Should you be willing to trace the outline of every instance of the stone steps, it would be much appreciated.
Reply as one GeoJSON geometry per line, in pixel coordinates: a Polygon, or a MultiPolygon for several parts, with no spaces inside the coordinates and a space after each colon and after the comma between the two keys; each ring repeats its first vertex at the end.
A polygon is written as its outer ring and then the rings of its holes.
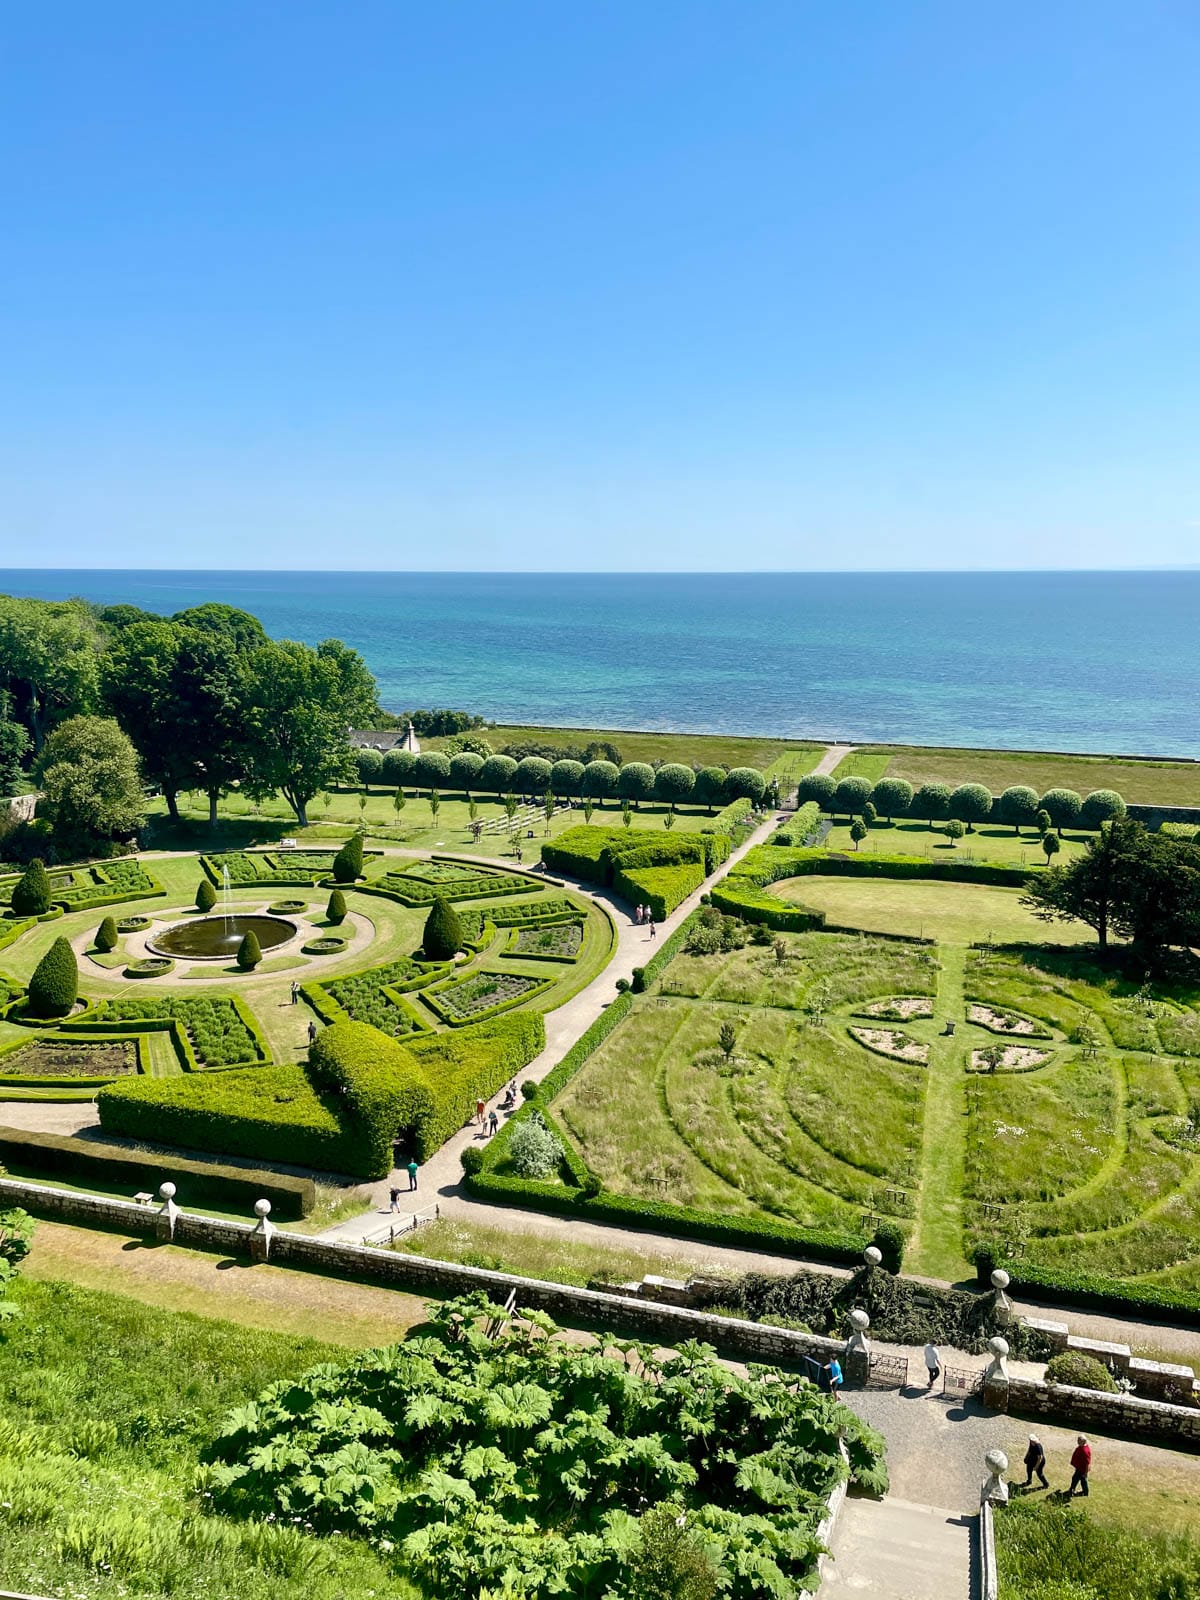
{"type": "Polygon", "coordinates": [[[946,1510],[887,1497],[883,1502],[849,1498],[844,1502],[832,1537],[832,1553],[819,1592],[821,1600],[936,1600],[972,1600],[972,1545],[974,1520],[946,1510]]]}

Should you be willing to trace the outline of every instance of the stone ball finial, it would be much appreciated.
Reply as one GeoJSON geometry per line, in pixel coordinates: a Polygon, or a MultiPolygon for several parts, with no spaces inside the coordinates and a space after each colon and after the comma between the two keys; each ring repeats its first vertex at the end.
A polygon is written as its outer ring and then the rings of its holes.
{"type": "Polygon", "coordinates": [[[265,1220],[270,1214],[272,1208],[269,1200],[264,1198],[257,1201],[254,1208],[256,1215],[260,1218],[265,1220]]]}
{"type": "Polygon", "coordinates": [[[160,1197],[165,1201],[173,1200],[177,1192],[175,1184],[168,1181],[161,1184],[159,1190],[160,1197]]]}
{"type": "Polygon", "coordinates": [[[1003,1451],[994,1447],[985,1454],[985,1464],[990,1473],[998,1477],[1008,1472],[1009,1462],[1007,1456],[1003,1451]]]}
{"type": "Polygon", "coordinates": [[[1006,1291],[1010,1283],[1010,1276],[1007,1271],[1000,1269],[995,1269],[991,1274],[991,1282],[993,1287],[1000,1292],[1006,1291]]]}
{"type": "Polygon", "coordinates": [[[882,1253],[878,1247],[871,1245],[866,1248],[864,1252],[864,1258],[868,1266],[873,1267],[879,1267],[882,1263],[882,1253]]]}
{"type": "Polygon", "coordinates": [[[997,1335],[988,1340],[988,1350],[995,1356],[1002,1359],[1007,1357],[1009,1353],[1009,1344],[1002,1336],[997,1335]]]}
{"type": "Polygon", "coordinates": [[[865,1333],[870,1326],[869,1317],[866,1311],[860,1308],[854,1308],[849,1314],[849,1320],[852,1327],[857,1333],[865,1333]]]}

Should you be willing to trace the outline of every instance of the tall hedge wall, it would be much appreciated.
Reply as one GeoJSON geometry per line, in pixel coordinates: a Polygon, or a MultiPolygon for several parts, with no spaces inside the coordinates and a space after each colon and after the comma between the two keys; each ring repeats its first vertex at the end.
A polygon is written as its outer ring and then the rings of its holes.
{"type": "Polygon", "coordinates": [[[711,830],[689,834],[658,833],[643,829],[612,829],[583,826],[565,831],[559,838],[542,846],[542,860],[548,867],[612,889],[633,904],[647,904],[658,920],[669,914],[728,858],[732,846],[728,834],[711,830]]]}

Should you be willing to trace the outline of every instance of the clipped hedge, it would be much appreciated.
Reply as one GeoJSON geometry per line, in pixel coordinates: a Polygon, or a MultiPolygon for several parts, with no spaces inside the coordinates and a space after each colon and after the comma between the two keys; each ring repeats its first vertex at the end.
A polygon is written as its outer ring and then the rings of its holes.
{"type": "Polygon", "coordinates": [[[709,826],[714,833],[726,836],[730,835],[739,828],[748,824],[754,809],[754,803],[749,797],[743,796],[732,801],[716,814],[709,826]]]}
{"type": "Polygon", "coordinates": [[[408,1051],[425,1072],[434,1091],[435,1105],[426,1133],[429,1154],[437,1149],[472,1117],[478,1099],[487,1100],[541,1052],[545,1045],[545,1017],[539,1012],[517,1012],[463,1027],[451,1033],[428,1034],[405,1045],[408,1051]]]}
{"type": "Polygon", "coordinates": [[[37,916],[27,918],[12,920],[6,917],[0,921],[0,949],[5,948],[13,943],[38,924],[37,916]]]}
{"type": "Polygon", "coordinates": [[[668,866],[649,866],[631,870],[621,869],[616,873],[613,883],[614,892],[634,904],[646,904],[655,920],[663,920],[705,881],[704,862],[697,861],[668,866]]]}
{"type": "Polygon", "coordinates": [[[819,804],[815,801],[809,800],[800,805],[790,820],[774,834],[770,842],[778,846],[805,847],[805,841],[820,827],[821,812],[819,804]]]}
{"type": "Polygon", "coordinates": [[[647,904],[656,919],[662,920],[693,892],[716,867],[728,859],[731,844],[727,834],[708,830],[700,834],[673,835],[652,833],[647,830],[608,829],[585,826],[566,830],[558,839],[542,845],[542,859],[546,866],[613,889],[615,893],[634,904],[647,904]]]}
{"type": "Polygon", "coordinates": [[[993,1269],[1000,1266],[1010,1274],[1010,1289],[1013,1294],[1048,1304],[1073,1306],[1119,1317],[1142,1317],[1173,1325],[1200,1328],[1200,1294],[1159,1284],[1140,1284],[1081,1269],[1048,1267],[1004,1256],[997,1244],[979,1243],[971,1253],[978,1283],[988,1287],[993,1269]]]}
{"type": "Polygon", "coordinates": [[[157,1192],[159,1185],[169,1180],[177,1185],[177,1204],[205,1204],[224,1209],[251,1208],[258,1198],[270,1199],[275,1220],[294,1220],[309,1216],[316,1204],[316,1187],[311,1179],[245,1168],[223,1167],[172,1156],[26,1130],[0,1127],[0,1162],[15,1174],[44,1174],[69,1177],[73,1182],[102,1184],[108,1187],[127,1184],[137,1190],[157,1192]]]}
{"type": "Polygon", "coordinates": [[[347,1116],[357,1125],[356,1170],[375,1178],[386,1176],[393,1168],[393,1140],[401,1130],[412,1130],[416,1145],[423,1155],[432,1152],[426,1133],[434,1114],[435,1098],[427,1077],[406,1048],[368,1025],[347,1020],[323,1029],[309,1048],[309,1078],[315,1090],[341,1096],[347,1116]]]}

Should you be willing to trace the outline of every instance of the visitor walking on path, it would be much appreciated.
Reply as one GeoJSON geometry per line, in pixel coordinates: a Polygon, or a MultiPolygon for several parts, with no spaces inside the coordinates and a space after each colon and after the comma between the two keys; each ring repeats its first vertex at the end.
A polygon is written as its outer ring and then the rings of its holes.
{"type": "Polygon", "coordinates": [[[1045,1474],[1046,1457],[1044,1448],[1036,1436],[1030,1435],[1027,1448],[1023,1460],[1027,1475],[1023,1487],[1030,1487],[1035,1473],[1040,1481],[1041,1487],[1048,1488],[1048,1483],[1045,1474]]]}
{"type": "Polygon", "coordinates": [[[1091,1462],[1091,1448],[1085,1436],[1079,1435],[1077,1439],[1077,1446],[1070,1459],[1073,1475],[1067,1497],[1074,1496],[1077,1486],[1082,1497],[1087,1497],[1089,1493],[1088,1480],[1091,1462]]]}
{"type": "Polygon", "coordinates": [[[317,1034],[317,1026],[315,1021],[310,1020],[308,1026],[308,1041],[310,1045],[316,1040],[317,1034]]]}
{"type": "Polygon", "coordinates": [[[478,1099],[476,1105],[476,1121],[478,1125],[482,1126],[484,1122],[485,1107],[485,1103],[482,1099],[478,1099]]]}
{"type": "Polygon", "coordinates": [[[649,920],[650,938],[652,941],[656,939],[656,927],[653,915],[649,915],[649,920]]]}
{"type": "Polygon", "coordinates": [[[298,1002],[300,986],[298,981],[293,980],[291,984],[291,1004],[295,1006],[298,1002]]]}
{"type": "Polygon", "coordinates": [[[389,1189],[390,1205],[390,1211],[394,1214],[399,1210],[400,1189],[394,1186],[389,1189]]]}
{"type": "Polygon", "coordinates": [[[493,1109],[489,1115],[488,1124],[488,1131],[490,1136],[494,1136],[498,1130],[499,1122],[498,1113],[493,1109]]]}
{"type": "Polygon", "coordinates": [[[941,1359],[939,1350],[932,1341],[926,1344],[924,1352],[924,1359],[928,1374],[928,1388],[932,1388],[940,1375],[941,1367],[941,1359]]]}
{"type": "Polygon", "coordinates": [[[843,1376],[840,1363],[836,1357],[831,1357],[826,1368],[828,1379],[829,1392],[836,1398],[843,1382],[843,1376]]]}
{"type": "Polygon", "coordinates": [[[418,1190],[418,1177],[419,1167],[415,1157],[409,1159],[407,1166],[409,1180],[409,1189],[411,1193],[418,1190]]]}

